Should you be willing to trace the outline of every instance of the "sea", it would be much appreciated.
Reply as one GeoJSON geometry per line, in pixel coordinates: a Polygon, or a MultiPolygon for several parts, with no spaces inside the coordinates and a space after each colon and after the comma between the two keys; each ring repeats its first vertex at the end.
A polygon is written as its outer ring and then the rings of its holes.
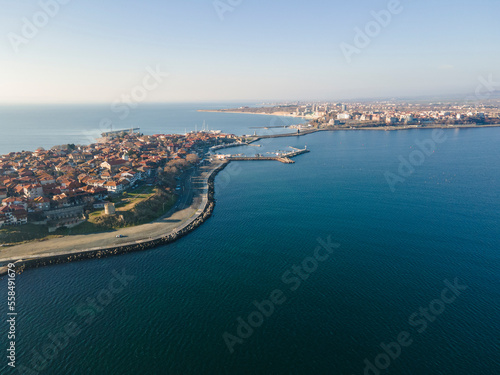
{"type": "MultiPolygon", "coordinates": [[[[170,245],[138,253],[27,270],[16,278],[16,369],[8,367],[7,280],[0,280],[0,335],[3,348],[0,374],[100,375],[221,374],[444,375],[496,375],[500,373],[500,128],[385,131],[340,131],[262,140],[254,147],[230,149],[231,153],[261,154],[306,147],[312,152],[295,157],[295,165],[272,161],[231,163],[215,180],[216,207],[213,216],[191,234],[170,245]]],[[[107,110],[99,106],[6,107],[0,110],[1,153],[64,143],[85,143],[81,131],[90,131],[107,110]]],[[[148,105],[130,115],[129,124],[139,127],[146,134],[184,132],[206,123],[211,128],[239,134],[279,131],[279,128],[253,129],[301,120],[266,116],[196,112],[206,104],[148,105]]]]}
{"type": "Polygon", "coordinates": [[[112,106],[103,104],[97,105],[82,104],[78,105],[0,105],[0,155],[22,151],[34,151],[41,147],[48,149],[54,146],[66,144],[85,145],[95,142],[103,132],[136,129],[145,134],[183,134],[190,132],[205,130],[221,130],[222,132],[239,135],[252,134],[265,135],[290,132],[285,126],[307,123],[307,119],[277,116],[208,112],[200,112],[200,110],[210,110],[228,108],[237,108],[241,106],[253,106],[248,103],[200,103],[194,104],[184,103],[182,104],[143,104],[135,108],[122,106],[118,113],[112,106]]]}

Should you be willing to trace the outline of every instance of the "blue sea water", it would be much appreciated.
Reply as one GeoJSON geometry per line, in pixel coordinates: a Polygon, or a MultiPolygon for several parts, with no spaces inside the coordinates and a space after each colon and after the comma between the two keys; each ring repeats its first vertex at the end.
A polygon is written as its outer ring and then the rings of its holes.
{"type": "Polygon", "coordinates": [[[229,105],[220,103],[207,103],[187,104],[142,104],[123,117],[124,112],[114,112],[110,105],[22,105],[0,106],[0,155],[15,151],[29,150],[33,151],[40,147],[49,148],[56,145],[71,143],[78,144],[88,144],[94,142],[104,131],[135,128],[140,128],[144,134],[183,134],[187,131],[201,130],[204,124],[211,130],[217,130],[238,135],[251,134],[271,134],[276,131],[283,133],[286,129],[250,129],[254,127],[265,127],[298,124],[307,122],[300,118],[240,114],[203,112],[198,112],[199,109],[235,108],[249,103],[233,103],[229,105]]]}
{"type": "MultiPolygon", "coordinates": [[[[81,374],[363,374],[367,362],[384,364],[381,343],[390,344],[406,331],[412,341],[379,374],[428,375],[499,374],[500,292],[500,171],[498,143],[500,128],[445,130],[447,140],[437,146],[433,153],[392,191],[384,176],[387,171],[397,173],[400,156],[407,159],[416,148],[416,141],[432,138],[432,130],[323,132],[306,136],[261,141],[262,147],[249,150],[235,149],[230,152],[259,152],[307,146],[312,152],[297,157],[293,166],[274,162],[237,162],[216,177],[217,203],[213,217],[192,233],[174,244],[141,253],[30,270],[17,277],[18,313],[17,363],[33,369],[32,359],[51,346],[51,339],[73,321],[81,332],[44,363],[42,374],[60,375],[81,374]],[[238,318],[245,320],[257,309],[253,302],[269,299],[273,290],[281,290],[286,298],[251,334],[229,350],[223,338],[225,332],[237,336],[238,318]],[[340,245],[292,292],[293,283],[283,283],[282,275],[314,254],[320,240],[329,240],[340,245]],[[447,304],[421,334],[409,321],[414,313],[431,305],[437,310],[446,279],[453,283],[457,281],[466,286],[451,304],[447,304]],[[105,296],[115,269],[135,277],[103,307],[89,308],[93,298],[105,296]]],[[[0,301],[6,301],[5,279],[1,282],[0,301]]],[[[3,364],[1,374],[17,374],[3,364]]],[[[0,325],[1,338],[6,336],[6,323],[0,325]]]]}

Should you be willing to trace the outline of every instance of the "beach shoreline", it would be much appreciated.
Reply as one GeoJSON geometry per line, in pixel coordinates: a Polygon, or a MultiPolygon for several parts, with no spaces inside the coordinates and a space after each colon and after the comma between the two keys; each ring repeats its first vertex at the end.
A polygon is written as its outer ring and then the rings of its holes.
{"type": "MultiPolygon", "coordinates": [[[[393,131],[400,130],[423,129],[433,129],[437,128],[446,129],[476,128],[500,127],[500,123],[498,124],[487,124],[483,125],[471,124],[456,125],[436,124],[431,124],[424,126],[413,125],[399,126],[371,126],[363,127],[357,126],[343,128],[339,127],[329,126],[321,128],[305,129],[309,134],[318,131],[327,131],[350,130],[376,130],[393,131]]],[[[281,112],[272,113],[252,112],[248,112],[233,110],[204,110],[200,109],[196,112],[223,113],[272,116],[283,117],[301,118],[305,120],[314,120],[318,117],[310,116],[302,116],[281,112]]],[[[277,135],[281,137],[286,135],[277,135]]],[[[290,134],[294,136],[298,134],[290,134]]],[[[265,136],[258,136],[262,138],[265,136]]],[[[356,125],[360,124],[352,124],[356,125]]]]}
{"type": "Polygon", "coordinates": [[[197,112],[219,113],[243,114],[252,115],[262,115],[269,116],[284,117],[301,118],[311,120],[316,118],[312,116],[303,116],[291,114],[283,112],[268,113],[256,112],[247,112],[239,111],[213,110],[197,110],[197,112]]]}

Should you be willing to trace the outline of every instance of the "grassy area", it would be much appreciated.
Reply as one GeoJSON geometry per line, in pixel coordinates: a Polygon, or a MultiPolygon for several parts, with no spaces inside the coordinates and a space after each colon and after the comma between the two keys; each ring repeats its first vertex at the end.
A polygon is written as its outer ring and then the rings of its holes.
{"type": "Polygon", "coordinates": [[[105,215],[103,211],[93,212],[89,217],[88,222],[80,225],[72,230],[82,231],[85,233],[93,233],[113,230],[149,223],[159,218],[168,212],[173,206],[177,200],[177,196],[168,194],[157,188],[153,188],[145,190],[129,193],[118,201],[121,202],[126,200],[127,204],[116,210],[116,215],[110,216],[105,215]]]}
{"type": "MultiPolygon", "coordinates": [[[[122,214],[133,209],[137,205],[142,202],[150,198],[155,195],[155,188],[151,186],[144,186],[138,188],[131,192],[125,192],[120,196],[116,197],[112,200],[115,205],[116,210],[118,214],[122,214]]],[[[99,211],[95,211],[89,214],[89,220],[91,223],[95,223],[97,218],[104,216],[104,209],[99,211]]]]}
{"type": "Polygon", "coordinates": [[[20,243],[32,241],[38,239],[46,238],[47,239],[57,237],[57,234],[49,234],[47,226],[43,226],[31,224],[25,224],[27,225],[11,226],[6,226],[0,229],[0,244],[20,243]]]}
{"type": "Polygon", "coordinates": [[[137,204],[150,198],[156,193],[155,188],[151,186],[142,186],[130,192],[126,192],[122,194],[122,195],[115,204],[115,208],[117,208],[117,211],[128,211],[134,208],[137,204]]]}
{"type": "Polygon", "coordinates": [[[117,208],[117,215],[113,216],[105,216],[103,211],[98,211],[90,213],[89,220],[73,228],[60,228],[55,232],[49,234],[47,226],[43,226],[30,224],[20,226],[4,227],[0,230],[0,244],[15,244],[37,240],[46,240],[62,236],[108,232],[117,230],[123,228],[145,224],[153,221],[161,217],[171,209],[177,200],[177,196],[169,194],[155,187],[143,186],[129,193],[124,194],[115,200],[115,204],[121,204],[121,208],[117,208]]]}
{"type": "Polygon", "coordinates": [[[110,227],[103,226],[89,221],[86,221],[73,228],[60,228],[54,233],[60,236],[74,235],[87,234],[96,233],[100,233],[114,231],[114,228],[110,227]]]}

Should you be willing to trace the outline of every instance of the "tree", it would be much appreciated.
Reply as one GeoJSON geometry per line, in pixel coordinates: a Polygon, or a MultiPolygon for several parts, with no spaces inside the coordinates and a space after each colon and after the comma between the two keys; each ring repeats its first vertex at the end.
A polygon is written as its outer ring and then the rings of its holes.
{"type": "Polygon", "coordinates": [[[166,174],[162,174],[159,178],[161,182],[161,184],[165,186],[170,188],[174,188],[177,184],[177,183],[175,179],[175,175],[170,173],[166,174]]]}
{"type": "Polygon", "coordinates": [[[174,159],[176,160],[171,160],[167,165],[172,167],[176,167],[178,169],[184,169],[188,166],[188,162],[184,159],[174,159]]]}
{"type": "Polygon", "coordinates": [[[166,174],[170,174],[175,176],[179,174],[179,170],[174,166],[169,166],[167,165],[164,169],[164,173],[166,174]]]}
{"type": "Polygon", "coordinates": [[[186,162],[190,163],[191,164],[196,164],[198,163],[200,159],[197,154],[188,154],[186,157],[186,162]]]}

